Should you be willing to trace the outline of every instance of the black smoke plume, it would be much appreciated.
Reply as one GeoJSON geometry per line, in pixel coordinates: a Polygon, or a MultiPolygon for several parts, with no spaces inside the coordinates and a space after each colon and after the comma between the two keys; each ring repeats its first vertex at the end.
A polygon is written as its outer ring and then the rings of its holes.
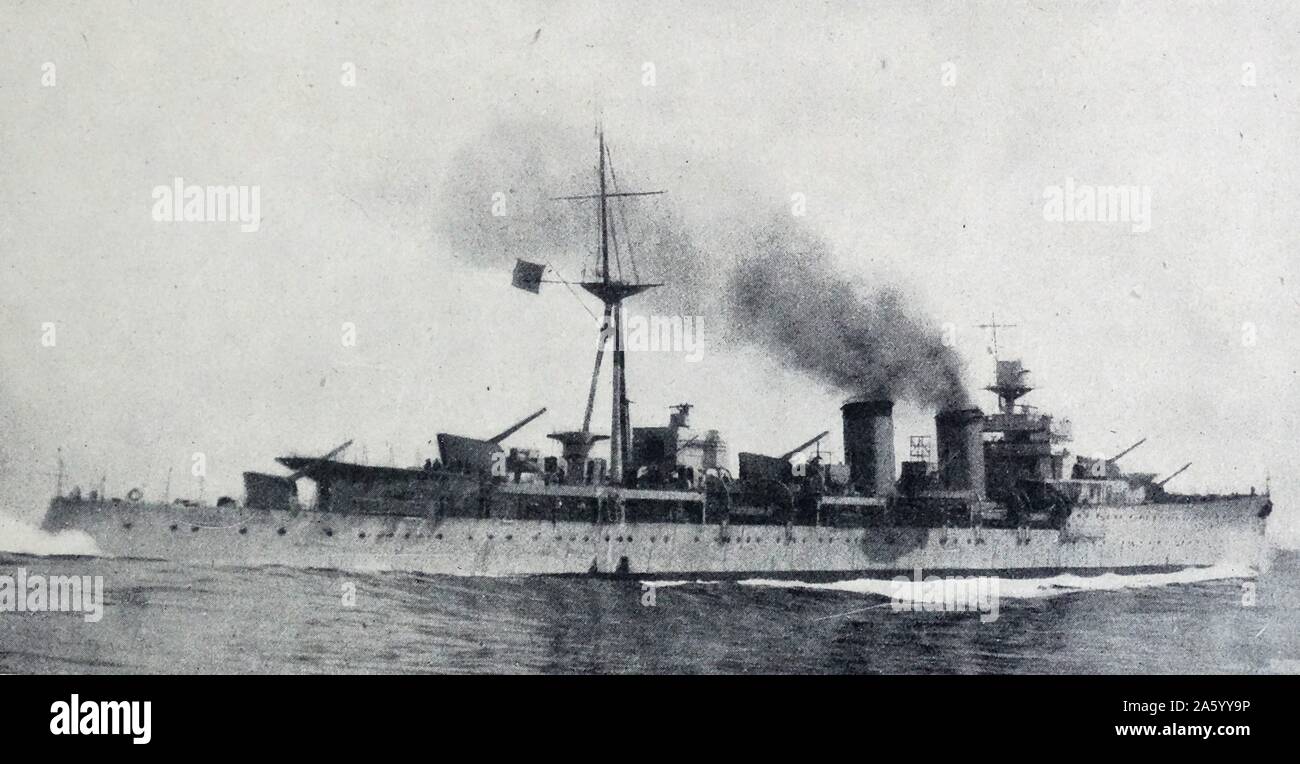
{"type": "MultiPolygon", "coordinates": [[[[799,370],[847,395],[906,400],[934,409],[967,405],[959,355],[942,343],[938,325],[924,317],[900,289],[885,285],[868,288],[837,269],[827,243],[787,213],[754,219],[752,208],[706,214],[686,222],[673,202],[654,197],[614,216],[617,223],[628,223],[621,246],[634,246],[642,281],[666,281],[666,285],[637,297],[635,309],[722,319],[729,340],[764,349],[790,368],[799,370]]],[[[594,263],[595,208],[589,203],[555,202],[551,197],[590,192],[595,184],[595,142],[545,124],[507,124],[458,151],[446,178],[438,226],[459,257],[506,274],[515,258],[552,263],[571,282],[594,263]],[[505,214],[493,214],[493,197],[500,191],[505,214]]],[[[721,210],[718,187],[711,183],[690,209],[721,210]]],[[[662,157],[623,157],[620,165],[641,168],[662,157]]],[[[640,187],[638,177],[618,175],[621,189],[640,187]]],[[[670,199],[687,197],[694,189],[673,187],[670,199]]],[[[623,277],[631,279],[630,263],[624,263],[623,277]]]]}
{"type": "Polygon", "coordinates": [[[904,399],[936,409],[959,407],[968,404],[959,356],[942,342],[938,326],[918,313],[912,302],[896,287],[885,285],[872,290],[856,283],[836,267],[825,242],[789,219],[773,218],[766,226],[753,231],[752,250],[731,270],[726,289],[728,319],[738,337],[776,354],[786,365],[800,370],[851,395],[877,399],[904,399]]]}

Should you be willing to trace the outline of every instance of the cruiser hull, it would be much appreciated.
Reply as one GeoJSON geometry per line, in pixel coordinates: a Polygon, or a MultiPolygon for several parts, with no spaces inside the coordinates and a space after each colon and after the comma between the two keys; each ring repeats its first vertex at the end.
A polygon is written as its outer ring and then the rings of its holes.
{"type": "Polygon", "coordinates": [[[1062,529],[1029,529],[885,527],[845,528],[797,526],[660,523],[596,524],[581,522],[448,518],[438,521],[417,517],[253,510],[241,507],[188,507],[164,504],[53,500],[42,526],[49,532],[77,529],[92,536],[102,553],[114,557],[167,560],[199,565],[228,566],[278,565],[345,570],[394,570],[453,576],[628,575],[643,578],[688,576],[832,578],[923,570],[929,573],[979,572],[1018,575],[1071,571],[1155,570],[1227,564],[1263,570],[1269,560],[1265,535],[1267,498],[1251,496],[1181,505],[1093,506],[1077,508],[1062,529]]]}

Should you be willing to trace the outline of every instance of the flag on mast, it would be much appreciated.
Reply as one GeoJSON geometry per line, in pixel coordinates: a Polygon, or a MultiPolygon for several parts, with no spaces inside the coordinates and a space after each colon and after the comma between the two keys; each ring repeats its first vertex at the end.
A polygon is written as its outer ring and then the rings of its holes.
{"type": "Polygon", "coordinates": [[[534,293],[540,293],[540,286],[545,269],[544,265],[518,259],[514,268],[512,278],[512,286],[534,293]]]}

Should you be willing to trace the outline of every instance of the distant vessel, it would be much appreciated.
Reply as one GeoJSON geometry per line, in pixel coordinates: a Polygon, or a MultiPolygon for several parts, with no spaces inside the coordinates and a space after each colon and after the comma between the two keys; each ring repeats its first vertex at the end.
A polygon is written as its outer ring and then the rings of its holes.
{"type": "MultiPolygon", "coordinates": [[[[622,332],[623,301],[659,284],[626,281],[610,269],[610,199],[661,193],[613,191],[604,136],[600,135],[597,193],[570,197],[598,203],[599,276],[580,285],[604,304],[604,318],[582,427],[548,435],[560,445],[559,457],[502,443],[546,411],[542,409],[489,439],[438,434],[439,461],[412,468],[382,467],[339,461],[350,441],[322,456],[288,456],[277,459],[291,474],[244,473],[245,501],[222,498],[216,505],[145,502],[137,489],[125,500],[58,492],[43,521],[45,530],[83,529],[107,555],[215,565],[286,565],[342,569],[379,568],[464,576],[616,574],[648,578],[666,576],[838,578],[899,573],[1035,575],[1064,571],[1157,571],[1226,563],[1262,569],[1269,563],[1265,529],[1273,505],[1268,494],[1178,495],[1164,488],[1177,475],[1124,474],[1117,462],[1142,441],[1109,459],[1076,458],[1062,447],[1071,433],[1050,416],[1018,402],[1034,388],[1019,361],[997,361],[995,414],[971,407],[937,412],[935,437],[914,437],[900,474],[895,474],[893,401],[873,397],[848,401],[841,407],[845,464],[824,461],[819,445],[826,431],[777,457],[740,452],[735,476],[730,472],[727,445],[719,433],[690,426],[691,405],[677,404],[663,427],[631,427],[622,332]],[[592,432],[592,414],[607,337],[613,337],[610,434],[592,432]],[[303,507],[296,486],[301,478],[315,483],[315,502],[303,507]],[[609,460],[590,456],[594,444],[609,440],[609,460]]],[[[544,266],[519,261],[514,285],[537,292],[543,282],[544,266]]]]}

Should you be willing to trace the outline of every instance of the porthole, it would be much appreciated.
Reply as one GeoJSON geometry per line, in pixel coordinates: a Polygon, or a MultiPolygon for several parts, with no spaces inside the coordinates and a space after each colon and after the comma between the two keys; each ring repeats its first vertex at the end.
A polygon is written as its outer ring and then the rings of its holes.
{"type": "Polygon", "coordinates": [[[176,524],[171,524],[169,530],[173,532],[174,532],[178,530],[178,525],[176,524]]]}
{"type": "Polygon", "coordinates": [[[332,537],[333,535],[333,530],[330,528],[326,528],[325,527],[324,532],[327,537],[332,537]]]}
{"type": "Polygon", "coordinates": [[[277,535],[278,535],[282,536],[286,534],[286,528],[282,527],[281,527],[277,529],[277,535]]]}
{"type": "Polygon", "coordinates": [[[240,535],[247,535],[247,533],[248,529],[245,527],[241,527],[238,531],[240,535]]]}
{"type": "Polygon", "coordinates": [[[358,533],[358,538],[361,539],[365,539],[367,535],[365,531],[362,531],[358,533]]]}

